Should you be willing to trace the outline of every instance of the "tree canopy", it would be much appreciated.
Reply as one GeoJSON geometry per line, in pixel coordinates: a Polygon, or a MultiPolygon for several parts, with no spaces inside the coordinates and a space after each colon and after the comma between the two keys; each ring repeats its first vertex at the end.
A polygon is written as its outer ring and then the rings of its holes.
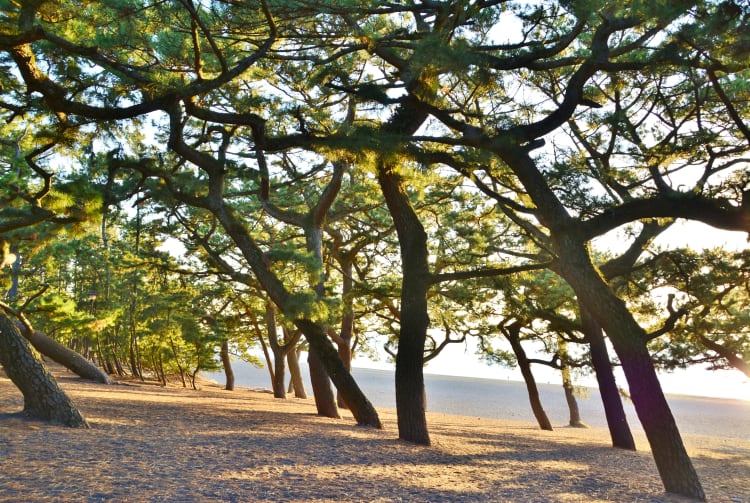
{"type": "Polygon", "coordinates": [[[700,499],[705,498],[653,368],[708,360],[715,366],[748,367],[746,254],[653,248],[650,241],[677,219],[696,220],[724,230],[750,232],[749,126],[750,8],[742,2],[477,1],[223,1],[10,1],[0,2],[0,183],[0,258],[11,301],[62,341],[96,357],[113,373],[127,362],[133,375],[178,373],[183,379],[213,365],[220,346],[241,353],[260,339],[258,322],[272,309],[289,332],[301,332],[325,382],[330,378],[359,423],[381,426],[377,413],[352,378],[345,361],[354,344],[373,347],[375,334],[388,339],[395,358],[399,437],[428,445],[422,365],[443,346],[431,328],[443,333],[445,342],[510,328],[516,343],[522,327],[560,335],[583,346],[578,353],[585,361],[592,335],[572,336],[594,323],[605,332],[624,372],[666,490],[700,499]],[[595,248],[595,239],[618,232],[627,252],[613,258],[595,248]],[[179,241],[185,252],[178,257],[167,249],[179,241]],[[667,287],[667,302],[650,293],[667,287]]]}

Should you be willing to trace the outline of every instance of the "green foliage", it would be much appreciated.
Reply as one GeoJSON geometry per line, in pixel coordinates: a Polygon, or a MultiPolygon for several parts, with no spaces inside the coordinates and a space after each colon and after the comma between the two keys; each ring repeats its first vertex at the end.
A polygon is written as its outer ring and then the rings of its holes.
{"type": "MultiPolygon", "coordinates": [[[[378,168],[388,164],[400,177],[427,234],[432,275],[468,274],[469,278],[436,283],[430,293],[430,315],[436,328],[431,348],[439,347],[437,332],[482,337],[489,359],[513,364],[510,353],[493,345],[501,320],[524,320],[526,336],[552,352],[562,319],[577,322],[574,294],[555,274],[545,271],[482,279],[470,273],[559,258],[540,204],[533,204],[529,178],[551,191],[546,204],[560,204],[576,225],[617,218],[623,205],[633,201],[683,201],[703,195],[724,209],[742,208],[747,188],[747,134],[741,119],[748,116],[748,10],[732,2],[615,2],[592,0],[528,3],[427,2],[403,5],[351,0],[322,3],[269,1],[267,13],[253,2],[148,2],[136,0],[58,2],[0,2],[0,193],[1,265],[21,257],[21,296],[28,299],[43,281],[51,290],[33,306],[37,324],[71,342],[79,330],[124,361],[135,346],[170,372],[211,367],[218,345],[227,339],[240,354],[252,347],[247,318],[263,308],[256,292],[274,287],[288,321],[302,316],[334,327],[347,309],[355,313],[357,333],[396,334],[400,279],[398,241],[375,179],[378,168]],[[326,233],[320,257],[305,239],[304,225],[330,182],[333,161],[347,166],[341,190],[321,224],[326,233]],[[532,153],[539,173],[514,173],[499,155],[518,142],[530,147],[542,136],[548,144],[532,153]],[[424,113],[430,117],[413,137],[392,133],[389,123],[424,113]],[[14,51],[29,48],[35,67],[23,69],[14,51]],[[345,261],[352,263],[352,290],[343,296],[345,261]],[[163,250],[174,239],[187,249],[179,259],[163,250]],[[36,24],[49,36],[15,37],[36,24]],[[271,280],[252,276],[270,270],[271,280]],[[580,90],[579,104],[568,102],[580,90]]],[[[747,359],[745,258],[684,253],[680,259],[661,259],[621,283],[618,292],[648,329],[656,330],[666,316],[664,303],[647,294],[657,288],[672,288],[688,314],[671,334],[651,343],[663,360],[680,365],[703,357],[696,334],[708,334],[747,359]]],[[[10,268],[3,268],[4,283],[10,283],[10,268]]]]}

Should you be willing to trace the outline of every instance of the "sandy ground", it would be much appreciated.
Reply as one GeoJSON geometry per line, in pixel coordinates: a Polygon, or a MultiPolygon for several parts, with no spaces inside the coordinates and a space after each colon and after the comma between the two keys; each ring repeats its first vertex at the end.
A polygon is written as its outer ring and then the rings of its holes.
{"type": "MultiPolygon", "coordinates": [[[[22,407],[22,397],[7,378],[0,376],[0,501],[57,502],[63,501],[274,502],[602,502],[686,502],[663,491],[644,438],[638,436],[639,453],[611,449],[607,430],[558,428],[553,432],[539,431],[533,424],[430,413],[428,417],[434,446],[425,449],[397,440],[395,411],[380,410],[384,430],[356,426],[347,412],[340,421],[316,417],[312,400],[275,400],[268,394],[245,390],[230,392],[204,382],[199,391],[139,384],[105,386],[85,382],[57,370],[59,380],[90,422],[91,430],[77,430],[27,421],[15,414],[22,407]]],[[[750,503],[750,441],[686,436],[685,443],[700,475],[710,502],[750,503]]]]}

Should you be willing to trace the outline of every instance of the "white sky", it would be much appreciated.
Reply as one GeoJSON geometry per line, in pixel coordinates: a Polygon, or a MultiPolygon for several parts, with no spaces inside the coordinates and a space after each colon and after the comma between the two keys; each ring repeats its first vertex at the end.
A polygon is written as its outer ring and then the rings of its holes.
{"type": "MultiPolygon", "coordinates": [[[[659,374],[661,384],[666,393],[738,399],[750,401],[750,379],[738,370],[709,371],[697,366],[689,369],[659,374]]],[[[474,351],[474,344],[467,342],[467,344],[452,344],[445,348],[442,353],[426,366],[425,372],[432,374],[474,377],[493,379],[523,381],[519,369],[508,369],[497,365],[489,366],[479,360],[474,351]]],[[[538,383],[562,384],[559,372],[541,365],[532,365],[532,370],[538,383]]],[[[364,359],[355,359],[353,364],[357,367],[391,370],[395,367],[384,359],[378,362],[374,362],[364,359]]],[[[575,384],[596,387],[596,378],[592,375],[577,381],[575,384]]],[[[615,372],[618,385],[627,390],[627,383],[619,367],[615,372]]]]}

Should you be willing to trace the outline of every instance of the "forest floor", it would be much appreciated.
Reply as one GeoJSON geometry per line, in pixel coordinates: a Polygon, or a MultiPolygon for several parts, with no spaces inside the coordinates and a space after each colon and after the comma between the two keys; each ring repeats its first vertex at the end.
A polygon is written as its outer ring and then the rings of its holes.
{"type": "MultiPolygon", "coordinates": [[[[24,420],[17,412],[22,408],[22,395],[0,371],[0,501],[7,502],[312,502],[647,502],[677,503],[688,500],[664,493],[645,439],[637,435],[638,453],[612,449],[607,430],[559,427],[553,432],[542,431],[529,423],[427,413],[433,445],[423,448],[397,440],[396,416],[393,410],[379,410],[384,430],[356,426],[345,410],[341,421],[317,417],[312,400],[275,400],[269,394],[243,389],[230,392],[203,381],[198,391],[133,382],[108,386],[85,382],[53,366],[59,381],[89,421],[92,429],[78,430],[24,420]]],[[[709,502],[750,503],[750,440],[687,436],[683,438],[706,490],[709,502]]]]}

